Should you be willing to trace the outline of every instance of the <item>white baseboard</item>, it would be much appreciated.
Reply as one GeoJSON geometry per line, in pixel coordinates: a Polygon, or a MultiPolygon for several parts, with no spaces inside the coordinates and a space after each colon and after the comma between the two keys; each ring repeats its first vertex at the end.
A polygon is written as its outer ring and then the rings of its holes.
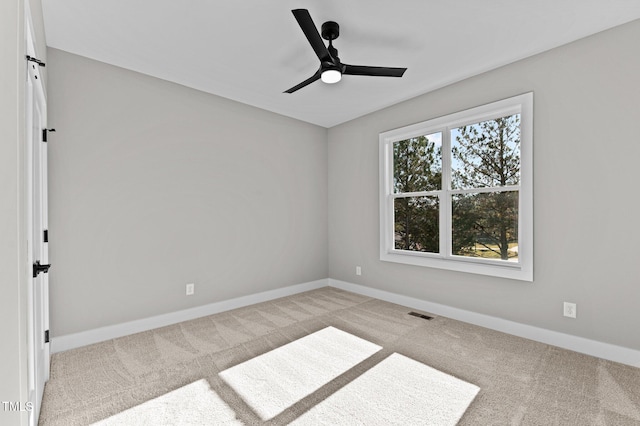
{"type": "Polygon", "coordinates": [[[133,321],[67,335],[52,338],[50,347],[51,353],[56,353],[136,333],[170,325],[238,308],[324,287],[328,285],[327,278],[315,281],[304,283],[267,291],[179,311],[133,321]]]}
{"type": "Polygon", "coordinates": [[[153,317],[52,338],[50,347],[52,354],[107,340],[161,327],[242,307],[328,286],[337,288],[461,321],[574,351],[640,368],[640,351],[632,349],[528,325],[410,297],[343,281],[328,278],[263,292],[153,317]]]}
{"type": "Polygon", "coordinates": [[[446,317],[536,341],[582,353],[600,358],[625,364],[635,367],[640,367],[640,351],[628,348],[575,336],[494,317],[422,300],[360,285],[329,278],[328,282],[330,286],[352,292],[446,317]]]}

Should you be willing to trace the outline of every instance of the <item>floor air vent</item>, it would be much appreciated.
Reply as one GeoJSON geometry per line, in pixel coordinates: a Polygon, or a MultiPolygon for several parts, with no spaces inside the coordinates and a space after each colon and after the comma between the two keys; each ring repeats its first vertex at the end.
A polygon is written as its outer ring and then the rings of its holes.
{"type": "Polygon", "coordinates": [[[432,320],[433,318],[433,317],[423,314],[422,314],[415,312],[409,312],[409,315],[421,318],[427,320],[432,320]]]}

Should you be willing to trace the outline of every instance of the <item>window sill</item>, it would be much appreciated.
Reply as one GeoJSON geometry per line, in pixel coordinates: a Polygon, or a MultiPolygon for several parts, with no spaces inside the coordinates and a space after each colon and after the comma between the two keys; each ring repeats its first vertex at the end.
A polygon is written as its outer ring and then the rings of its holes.
{"type": "Polygon", "coordinates": [[[469,273],[533,282],[533,270],[525,268],[521,263],[504,263],[479,261],[476,259],[466,259],[444,258],[440,256],[421,253],[413,253],[395,250],[391,252],[381,252],[379,260],[397,263],[469,273]]]}

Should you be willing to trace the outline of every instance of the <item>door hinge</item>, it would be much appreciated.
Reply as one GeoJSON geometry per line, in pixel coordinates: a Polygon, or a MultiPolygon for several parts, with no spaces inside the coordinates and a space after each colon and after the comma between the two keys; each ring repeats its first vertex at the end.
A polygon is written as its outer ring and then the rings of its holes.
{"type": "Polygon", "coordinates": [[[44,333],[44,343],[48,343],[50,342],[50,338],[49,334],[50,334],[49,330],[46,330],[44,333]]]}
{"type": "Polygon", "coordinates": [[[56,129],[52,128],[50,129],[43,129],[42,132],[42,141],[44,142],[48,142],[48,137],[47,139],[48,132],[56,132],[56,129]]]}
{"type": "Polygon", "coordinates": [[[48,230],[44,230],[43,233],[43,242],[48,243],[48,230]]]}
{"type": "Polygon", "coordinates": [[[42,67],[45,67],[46,65],[44,62],[34,57],[32,57],[28,55],[26,55],[27,62],[28,61],[34,62],[37,64],[42,67]]]}
{"type": "Polygon", "coordinates": [[[44,272],[42,273],[47,273],[51,266],[51,264],[40,264],[39,260],[33,264],[33,278],[36,278],[39,273],[44,272]]]}

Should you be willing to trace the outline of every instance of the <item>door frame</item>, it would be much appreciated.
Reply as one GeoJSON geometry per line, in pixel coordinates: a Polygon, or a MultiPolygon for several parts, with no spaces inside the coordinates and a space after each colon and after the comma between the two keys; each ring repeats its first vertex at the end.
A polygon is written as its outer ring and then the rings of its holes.
{"type": "MultiPolygon", "coordinates": [[[[27,323],[27,340],[28,400],[32,405],[27,408],[29,425],[37,425],[45,383],[49,379],[50,355],[50,343],[45,341],[44,331],[49,329],[49,305],[48,278],[47,274],[39,274],[37,278],[32,277],[31,269],[36,259],[44,264],[48,263],[48,243],[44,241],[41,230],[48,229],[48,196],[47,173],[47,145],[43,140],[43,131],[47,126],[47,110],[46,93],[39,65],[27,61],[25,100],[26,185],[27,265],[28,304],[27,323]],[[35,123],[34,109],[37,104],[40,111],[40,123],[35,123]],[[37,182],[39,199],[35,200],[34,186],[37,182]],[[38,226],[34,226],[34,219],[39,220],[38,226]],[[41,209],[37,215],[36,208],[41,209]]],[[[38,57],[34,41],[35,37],[28,4],[25,11],[25,39],[27,56],[38,57]]]]}

